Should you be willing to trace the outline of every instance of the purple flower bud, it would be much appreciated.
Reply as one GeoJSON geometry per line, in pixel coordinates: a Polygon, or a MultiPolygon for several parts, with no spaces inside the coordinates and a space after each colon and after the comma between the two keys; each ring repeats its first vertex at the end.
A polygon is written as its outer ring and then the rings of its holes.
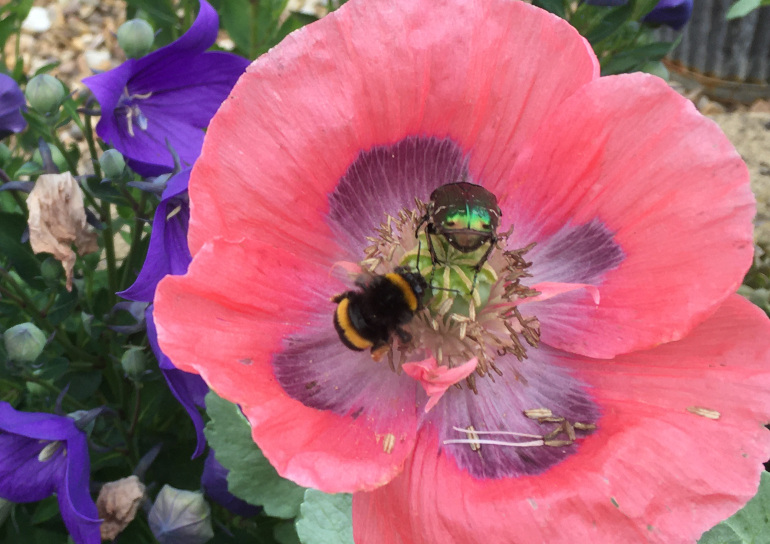
{"type": "Polygon", "coordinates": [[[151,50],[154,40],[154,32],[150,24],[146,21],[142,19],[132,19],[122,24],[119,28],[117,34],[118,43],[129,58],[138,58],[145,55],[151,50]]]}
{"type": "Polygon", "coordinates": [[[157,540],[162,544],[202,544],[214,537],[211,519],[211,510],[202,493],[176,489],[168,485],[164,485],[157,497],[148,516],[148,521],[151,529],[157,540]]]}

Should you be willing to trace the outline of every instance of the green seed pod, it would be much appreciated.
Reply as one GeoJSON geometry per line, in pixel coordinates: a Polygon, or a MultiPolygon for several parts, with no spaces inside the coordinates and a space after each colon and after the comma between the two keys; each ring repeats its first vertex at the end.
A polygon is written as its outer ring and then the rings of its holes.
{"type": "Polygon", "coordinates": [[[47,114],[56,112],[60,106],[66,95],[66,90],[60,81],[51,75],[45,74],[39,74],[31,79],[26,86],[25,95],[30,106],[39,112],[47,114]]]}
{"type": "Polygon", "coordinates": [[[142,19],[133,19],[126,22],[120,26],[117,32],[117,38],[120,46],[129,58],[138,58],[147,54],[150,50],[154,41],[154,31],[148,22],[142,19]]]}
{"type": "Polygon", "coordinates": [[[6,330],[3,335],[7,354],[9,359],[23,363],[31,363],[35,361],[42,352],[46,343],[46,335],[37,327],[31,323],[27,322],[12,327],[6,330]]]}
{"type": "Polygon", "coordinates": [[[146,368],[146,357],[143,349],[138,347],[129,347],[127,351],[125,351],[121,358],[121,365],[127,377],[134,381],[139,381],[144,373],[146,368]]]}
{"type": "Polygon", "coordinates": [[[115,179],[120,178],[125,168],[125,161],[123,155],[115,149],[109,149],[102,154],[99,158],[99,163],[106,178],[115,179]]]}

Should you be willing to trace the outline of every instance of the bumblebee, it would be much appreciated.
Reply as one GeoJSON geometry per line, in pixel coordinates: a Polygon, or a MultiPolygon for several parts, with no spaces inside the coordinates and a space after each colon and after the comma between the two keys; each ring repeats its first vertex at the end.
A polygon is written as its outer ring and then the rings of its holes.
{"type": "Polygon", "coordinates": [[[415,234],[416,238],[420,229],[424,223],[429,250],[433,264],[439,263],[430,235],[438,235],[444,237],[451,246],[463,253],[470,253],[489,243],[487,250],[474,267],[477,273],[487,260],[498,239],[497,231],[502,213],[498,205],[496,196],[481,186],[466,182],[457,182],[440,186],[431,193],[426,212],[417,225],[415,234]]]}
{"type": "Polygon", "coordinates": [[[405,267],[398,267],[391,273],[367,278],[363,276],[355,282],[361,290],[352,290],[337,295],[330,300],[338,305],[334,313],[334,326],[343,344],[352,350],[361,351],[370,349],[375,360],[379,359],[388,349],[392,335],[396,334],[402,343],[411,341],[411,335],[402,327],[411,321],[417,311],[423,308],[422,298],[427,290],[427,284],[423,276],[405,267]]]}

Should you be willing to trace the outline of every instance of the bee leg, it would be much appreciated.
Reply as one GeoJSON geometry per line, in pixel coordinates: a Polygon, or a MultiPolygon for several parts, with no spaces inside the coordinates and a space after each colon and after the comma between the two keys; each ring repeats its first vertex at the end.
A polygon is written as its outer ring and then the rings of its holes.
{"type": "Polygon", "coordinates": [[[385,343],[375,345],[371,349],[371,357],[375,362],[379,362],[386,353],[390,351],[390,344],[385,343]]]}
{"type": "Polygon", "coordinates": [[[412,335],[405,330],[400,327],[396,327],[395,331],[400,341],[405,344],[410,342],[412,339],[412,335]]]}

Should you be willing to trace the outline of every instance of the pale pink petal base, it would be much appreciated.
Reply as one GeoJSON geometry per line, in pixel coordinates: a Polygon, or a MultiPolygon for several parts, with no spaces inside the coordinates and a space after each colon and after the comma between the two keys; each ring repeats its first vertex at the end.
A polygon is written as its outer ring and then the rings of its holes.
{"type": "Polygon", "coordinates": [[[595,386],[592,391],[604,412],[596,432],[581,442],[577,453],[538,477],[479,481],[459,471],[452,460],[438,453],[438,439],[431,430],[421,431],[414,454],[402,475],[376,492],[355,494],[353,508],[355,540],[366,544],[442,542],[461,542],[465,544],[548,544],[644,542],[664,544],[692,544],[707,529],[736,511],[755,493],[763,463],[770,455],[770,433],[762,425],[770,419],[770,323],[761,311],[736,295],[732,297],[710,318],[681,341],[609,361],[566,359],[562,362],[577,370],[577,374],[595,386]]]}
{"type": "Polygon", "coordinates": [[[168,276],[160,283],[155,300],[155,316],[160,346],[178,369],[199,374],[221,396],[240,405],[250,422],[254,439],[280,474],[300,484],[332,493],[374,488],[388,481],[401,470],[405,458],[413,448],[416,426],[414,399],[403,393],[395,395],[397,401],[373,424],[367,413],[339,414],[310,408],[289,397],[276,380],[272,365],[274,355],[284,349],[284,340],[301,330],[324,326],[334,335],[331,315],[334,307],[326,292],[340,292],[342,285],[331,277],[329,268],[308,262],[281,248],[247,241],[233,243],[217,240],[201,247],[186,276],[168,276]],[[209,274],[216,270],[216,279],[209,274]]]}

